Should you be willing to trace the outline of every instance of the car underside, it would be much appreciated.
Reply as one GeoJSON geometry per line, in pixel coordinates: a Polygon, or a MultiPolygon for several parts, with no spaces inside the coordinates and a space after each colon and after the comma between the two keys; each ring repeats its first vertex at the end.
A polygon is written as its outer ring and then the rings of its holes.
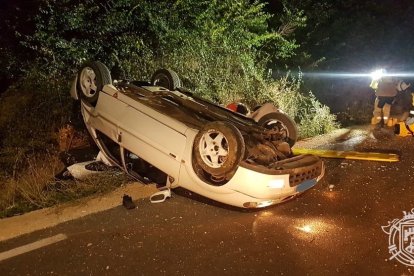
{"type": "Polygon", "coordinates": [[[179,78],[164,70],[149,82],[137,81],[111,81],[108,69],[99,63],[92,63],[80,70],[71,92],[73,98],[81,100],[82,112],[85,123],[94,140],[111,164],[119,166],[132,176],[141,180],[145,177],[172,188],[180,186],[221,202],[237,206],[251,208],[262,207],[284,201],[312,187],[323,176],[324,170],[323,162],[317,157],[312,155],[303,155],[293,156],[291,148],[296,140],[296,127],[293,121],[280,111],[269,105],[256,112],[256,118],[243,115],[196,96],[186,89],[172,84],[179,78]]]}
{"type": "MultiPolygon", "coordinates": [[[[116,85],[117,89],[121,91],[126,95],[139,102],[180,121],[193,128],[200,130],[209,122],[222,121],[229,122],[238,128],[242,134],[245,145],[245,154],[241,161],[240,165],[250,169],[269,174],[291,174],[291,184],[298,183],[305,180],[314,178],[321,174],[322,166],[322,161],[315,156],[309,155],[292,156],[290,149],[286,151],[286,144],[281,133],[272,129],[267,129],[259,125],[252,119],[195,96],[184,89],[179,89],[179,91],[172,92],[162,88],[162,87],[155,91],[149,86],[138,86],[125,82],[121,82],[116,85]],[[283,151],[277,148],[283,144],[283,151]]],[[[217,179],[229,179],[232,175],[211,175],[210,181],[217,183],[217,179]]],[[[206,177],[202,173],[201,176],[206,177]]]]}

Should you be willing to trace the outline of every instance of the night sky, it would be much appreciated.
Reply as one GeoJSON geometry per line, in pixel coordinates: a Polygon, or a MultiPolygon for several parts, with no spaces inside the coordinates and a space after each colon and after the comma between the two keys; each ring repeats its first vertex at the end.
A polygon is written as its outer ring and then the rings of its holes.
{"type": "MultiPolygon", "coordinates": [[[[297,52],[297,57],[304,53],[309,53],[314,60],[325,59],[315,68],[309,67],[314,63],[295,60],[288,60],[279,62],[279,66],[284,63],[294,67],[300,66],[309,70],[356,71],[363,71],[386,64],[399,70],[409,70],[414,62],[412,41],[414,41],[414,35],[412,31],[414,24],[414,0],[380,0],[360,1],[352,0],[344,1],[334,0],[328,1],[330,8],[330,18],[318,23],[325,11],[317,10],[320,1],[295,1],[303,6],[299,9],[305,9],[305,14],[308,19],[308,27],[297,31],[294,38],[301,46],[297,52]]],[[[1,9],[0,14],[0,32],[1,36],[0,47],[14,45],[18,47],[15,37],[15,30],[9,27],[11,22],[17,22],[16,29],[23,34],[30,34],[33,30],[33,23],[29,19],[36,11],[37,6],[40,0],[0,0],[1,9]]],[[[266,9],[272,13],[280,12],[283,6],[280,1],[273,1],[269,0],[266,9]]],[[[279,17],[275,17],[272,24],[277,27],[279,17]]]]}

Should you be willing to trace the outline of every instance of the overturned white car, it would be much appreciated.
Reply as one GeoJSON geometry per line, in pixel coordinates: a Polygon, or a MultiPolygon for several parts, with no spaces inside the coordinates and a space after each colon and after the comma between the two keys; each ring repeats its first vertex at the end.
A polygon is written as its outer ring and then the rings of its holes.
{"type": "Polygon", "coordinates": [[[137,179],[150,178],[154,181],[169,188],[181,187],[211,199],[227,204],[244,208],[260,208],[288,200],[314,186],[324,173],[324,164],[318,157],[310,155],[292,156],[290,148],[296,141],[296,127],[293,121],[279,110],[268,104],[256,110],[250,118],[195,96],[188,91],[182,88],[178,77],[172,70],[160,69],[153,76],[151,82],[133,81],[112,81],[109,71],[105,65],[99,62],[89,62],[81,68],[72,86],[71,95],[75,100],[80,100],[82,114],[88,130],[101,151],[112,165],[116,165],[137,179]]]}

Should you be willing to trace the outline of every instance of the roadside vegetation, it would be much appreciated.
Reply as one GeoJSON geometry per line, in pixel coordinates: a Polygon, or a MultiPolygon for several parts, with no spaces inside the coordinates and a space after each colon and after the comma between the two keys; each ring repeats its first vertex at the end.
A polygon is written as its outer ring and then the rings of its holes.
{"type": "Polygon", "coordinates": [[[335,129],[338,125],[328,107],[321,104],[311,91],[303,91],[301,76],[288,73],[277,79],[273,78],[270,68],[277,62],[282,66],[286,60],[295,56],[299,45],[293,35],[296,30],[306,26],[306,20],[301,11],[285,8],[279,15],[271,16],[265,10],[265,5],[260,1],[238,0],[204,1],[187,0],[177,1],[124,0],[120,1],[104,1],[50,0],[41,2],[40,8],[31,19],[34,26],[32,32],[16,32],[19,44],[0,53],[0,59],[10,71],[19,76],[18,81],[0,96],[0,166],[5,169],[0,174],[0,217],[50,205],[100,191],[104,191],[127,181],[123,178],[106,178],[88,182],[56,181],[53,176],[65,166],[59,157],[61,152],[59,131],[70,121],[76,120],[69,94],[70,83],[80,66],[86,61],[100,60],[110,68],[114,79],[148,80],[155,70],[162,67],[175,70],[181,77],[185,86],[199,95],[223,105],[233,101],[240,101],[252,106],[272,101],[298,122],[301,138],[318,135],[335,129]]]}

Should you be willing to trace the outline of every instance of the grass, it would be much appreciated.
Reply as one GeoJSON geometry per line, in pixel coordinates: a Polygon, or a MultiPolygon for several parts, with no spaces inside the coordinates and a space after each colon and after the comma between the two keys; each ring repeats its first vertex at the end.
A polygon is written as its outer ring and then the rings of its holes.
{"type": "Polygon", "coordinates": [[[28,166],[22,172],[14,174],[14,177],[3,177],[0,188],[0,218],[12,216],[38,209],[52,206],[59,203],[75,200],[87,196],[98,193],[105,193],[130,181],[128,177],[120,171],[109,171],[96,175],[90,177],[82,181],[74,180],[56,180],[55,175],[65,167],[57,155],[45,154],[29,157],[27,161],[28,166]]]}

